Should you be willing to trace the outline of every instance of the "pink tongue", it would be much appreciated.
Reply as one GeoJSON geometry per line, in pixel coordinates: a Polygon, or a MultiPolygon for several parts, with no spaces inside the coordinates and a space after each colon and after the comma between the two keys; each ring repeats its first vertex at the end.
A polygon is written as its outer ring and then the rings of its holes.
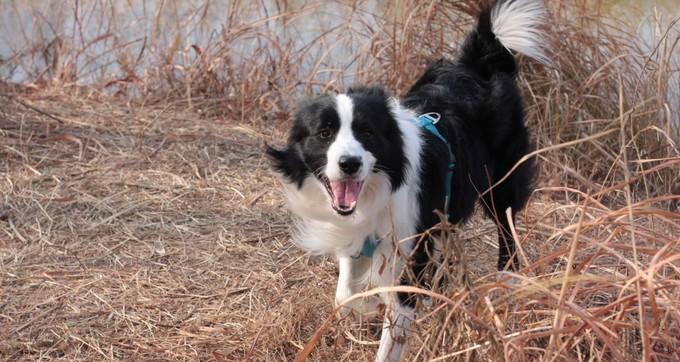
{"type": "Polygon", "coordinates": [[[332,193],[332,200],[334,205],[345,209],[352,207],[357,202],[358,196],[361,190],[362,182],[360,181],[331,181],[330,185],[332,193]]]}

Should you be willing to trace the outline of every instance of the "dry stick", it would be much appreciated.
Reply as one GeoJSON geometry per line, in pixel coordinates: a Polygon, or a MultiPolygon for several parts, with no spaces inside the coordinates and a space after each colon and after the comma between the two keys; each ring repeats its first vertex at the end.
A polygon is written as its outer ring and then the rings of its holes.
{"type": "MultiPolygon", "coordinates": [[[[536,188],[536,192],[540,191],[563,192],[573,193],[585,198],[592,204],[592,203],[596,204],[597,208],[603,211],[611,212],[612,210],[608,207],[602,204],[602,203],[595,199],[595,195],[599,194],[599,192],[593,195],[592,196],[580,190],[573,188],[565,186],[548,186],[544,187],[536,188]]],[[[577,206],[575,205],[564,205],[570,207],[577,206]]]]}
{"type": "MultiPolygon", "coordinates": [[[[659,316],[659,309],[654,292],[655,290],[653,277],[656,271],[661,266],[659,263],[659,259],[667,250],[671,248],[672,243],[668,243],[659,250],[650,263],[650,266],[644,276],[646,280],[646,285],[649,295],[650,304],[654,320],[653,328],[652,333],[658,336],[658,332],[661,327],[661,322],[659,316]]],[[[676,254],[665,260],[668,260],[674,258],[680,258],[680,255],[676,254]]]]}
{"type": "Polygon", "coordinates": [[[379,341],[367,341],[361,340],[356,337],[349,331],[345,331],[344,333],[345,337],[351,341],[352,342],[360,345],[369,346],[379,345],[379,341]]]}
{"type": "Polygon", "coordinates": [[[20,104],[26,108],[34,111],[38,113],[56,121],[62,124],[68,123],[67,121],[57,116],[51,114],[43,110],[28,103],[23,101],[17,97],[15,97],[7,95],[2,95],[2,96],[7,98],[20,104]]]}
{"type": "Polygon", "coordinates": [[[479,195],[480,198],[488,193],[503,182],[521,165],[528,160],[537,155],[548,151],[560,149],[601,138],[617,131],[616,129],[611,129],[606,131],[600,132],[590,136],[567,142],[551,146],[545,147],[527,154],[518,161],[515,164],[503,177],[479,195]]]}
{"type": "Polygon", "coordinates": [[[493,318],[493,321],[500,335],[502,335],[505,329],[505,325],[504,324],[498,316],[488,295],[485,295],[483,299],[493,318]]]}
{"type": "Polygon", "coordinates": [[[511,207],[507,207],[505,211],[508,222],[509,228],[513,238],[515,241],[516,250],[512,257],[518,254],[520,255],[525,266],[530,264],[522,246],[522,242],[518,242],[521,240],[518,235],[517,232],[512,215],[512,211],[511,207]]]}
{"type": "MultiPolygon", "coordinates": [[[[445,355],[437,357],[433,359],[428,360],[428,362],[432,362],[448,360],[449,358],[465,353],[490,345],[491,344],[490,340],[481,344],[476,344],[467,348],[445,355]]],[[[506,335],[502,335],[502,339],[508,339],[519,336],[525,334],[529,334],[533,332],[538,332],[547,330],[552,327],[546,326],[541,327],[537,327],[532,329],[516,332],[511,333],[506,335]]]]}
{"type": "MultiPolygon", "coordinates": [[[[625,117],[623,99],[623,82],[621,74],[619,72],[619,103],[619,113],[621,148],[620,152],[622,157],[624,177],[626,184],[625,189],[625,193],[627,205],[629,222],[632,224],[634,220],[633,216],[632,199],[630,184],[630,171],[628,168],[628,161],[626,149],[625,125],[625,117]]],[[[643,361],[651,361],[649,336],[647,334],[645,326],[645,312],[643,307],[641,285],[638,277],[635,283],[638,302],[638,308],[640,327],[640,333],[642,340],[643,361]]],[[[631,243],[632,243],[635,271],[639,276],[640,272],[638,266],[638,257],[635,234],[634,228],[631,228],[631,243]]]]}
{"type": "MultiPolygon", "coordinates": [[[[626,360],[624,356],[620,351],[616,349],[612,340],[607,336],[612,336],[616,337],[615,333],[603,323],[605,322],[588,317],[593,317],[592,313],[576,304],[567,301],[561,305],[557,303],[557,297],[545,286],[533,279],[516,273],[516,277],[523,280],[527,286],[533,287],[535,291],[543,293],[546,297],[549,297],[556,302],[550,305],[556,309],[561,308],[579,318],[597,335],[604,345],[603,347],[609,348],[613,356],[612,360],[621,361],[626,360]]],[[[548,302],[548,300],[544,300],[544,304],[548,302]]]]}
{"type": "Polygon", "coordinates": [[[650,173],[656,172],[662,169],[669,168],[673,165],[680,163],[680,157],[675,157],[666,159],[667,161],[658,165],[643,171],[638,175],[633,177],[629,177],[628,180],[619,183],[611,186],[599,191],[592,195],[595,199],[596,198],[612,191],[627,186],[632,182],[650,173]]]}
{"type": "Polygon", "coordinates": [[[419,359],[419,358],[425,349],[430,338],[431,338],[432,334],[428,333],[428,335],[427,333],[425,339],[421,344],[421,345],[413,359],[414,361],[419,359]]]}
{"type": "MultiPolygon", "coordinates": [[[[467,291],[461,295],[459,302],[451,308],[450,312],[446,316],[443,326],[447,326],[453,315],[458,306],[466,300],[471,292],[467,291]]],[[[444,340],[443,337],[446,329],[442,327],[436,337],[435,342],[439,342],[435,346],[431,352],[431,354],[436,354],[439,348],[443,344],[444,340]]]]}
{"type": "Polygon", "coordinates": [[[563,327],[564,321],[562,314],[562,308],[566,294],[567,286],[569,283],[569,278],[575,256],[577,246],[582,225],[587,212],[588,198],[586,198],[579,217],[579,221],[573,236],[567,260],[567,263],[559,296],[557,303],[558,305],[553,322],[553,333],[550,337],[548,347],[546,351],[546,359],[553,361],[557,358],[557,355],[552,356],[552,351],[557,341],[557,332],[563,327]]]}

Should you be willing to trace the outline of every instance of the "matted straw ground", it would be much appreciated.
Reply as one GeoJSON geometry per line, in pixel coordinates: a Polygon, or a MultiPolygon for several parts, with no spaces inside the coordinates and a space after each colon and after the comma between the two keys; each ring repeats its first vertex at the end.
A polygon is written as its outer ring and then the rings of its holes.
{"type": "MultiPolygon", "coordinates": [[[[282,136],[281,130],[258,130],[221,119],[200,119],[194,110],[182,111],[180,106],[130,108],[126,105],[42,94],[30,95],[0,96],[2,163],[0,230],[0,354],[5,361],[63,358],[68,360],[131,359],[171,360],[198,359],[290,360],[332,309],[336,274],[334,263],[322,257],[311,258],[293,246],[288,235],[290,221],[276,183],[261,152],[263,141],[282,136]]],[[[371,347],[336,345],[331,335],[319,358],[343,356],[351,361],[370,352],[371,347]]],[[[492,269],[495,251],[477,240],[473,253],[487,262],[477,264],[488,272],[492,269]]],[[[468,228],[480,236],[494,231],[492,225],[468,228]]]]}
{"type": "MultiPolygon", "coordinates": [[[[251,128],[218,118],[202,118],[179,104],[147,107],[22,92],[0,97],[2,124],[2,212],[0,216],[0,355],[5,360],[63,359],[68,360],[292,360],[331,314],[336,271],[332,259],[308,257],[291,244],[288,232],[290,220],[261,150],[264,141],[280,139],[284,132],[275,128],[251,128]]],[[[455,240],[464,241],[465,253],[455,241],[453,250],[445,252],[447,268],[439,268],[433,289],[462,303],[451,309],[432,301],[422,310],[411,345],[411,358],[435,357],[473,347],[464,355],[485,359],[503,356],[503,332],[527,330],[540,334],[513,337],[541,340],[552,327],[555,311],[543,305],[540,288],[554,290],[562,284],[560,269],[568,262],[568,242],[575,230],[555,238],[555,230],[577,224],[579,203],[560,204],[539,192],[517,222],[525,258],[532,266],[522,274],[531,280],[510,288],[495,281],[493,269],[496,252],[494,225],[478,217],[460,229],[455,240]],[[484,325],[488,313],[498,332],[488,331],[484,325]]],[[[571,302],[582,312],[594,316],[619,298],[616,285],[630,281],[621,257],[602,255],[596,262],[591,259],[603,251],[597,232],[592,239],[576,235],[594,244],[580,248],[573,259],[587,262],[578,265],[593,272],[580,274],[582,285],[572,288],[571,302]]],[[[325,331],[312,355],[314,360],[370,360],[375,348],[376,328],[347,319],[325,331]]],[[[659,356],[677,357],[678,286],[677,262],[663,266],[663,278],[647,275],[660,293],[656,295],[657,306],[667,311],[656,331],[659,356]]],[[[669,212],[665,224],[648,231],[665,244],[647,245],[642,252],[658,258],[679,255],[677,213],[669,212]]],[[[610,210],[594,201],[588,219],[615,217],[610,210]]],[[[628,244],[610,241],[606,249],[617,255],[630,252],[628,244]]],[[[639,351],[639,336],[631,335],[629,341],[614,341],[616,345],[630,343],[631,351],[639,351]]],[[[572,323],[586,316],[567,317],[567,328],[572,331],[589,327],[572,323]]],[[[592,349],[601,347],[592,343],[583,347],[585,355],[598,356],[592,349]]],[[[634,303],[618,311],[622,316],[635,307],[634,303]]],[[[524,346],[525,357],[532,355],[530,343],[524,346]]],[[[567,191],[543,188],[543,194],[567,191]]],[[[636,329],[624,317],[621,326],[636,329]]],[[[611,224],[603,224],[603,232],[611,231],[611,224]]],[[[652,209],[640,208],[641,216],[652,209]]],[[[612,355],[604,350],[599,358],[612,355]]]]}

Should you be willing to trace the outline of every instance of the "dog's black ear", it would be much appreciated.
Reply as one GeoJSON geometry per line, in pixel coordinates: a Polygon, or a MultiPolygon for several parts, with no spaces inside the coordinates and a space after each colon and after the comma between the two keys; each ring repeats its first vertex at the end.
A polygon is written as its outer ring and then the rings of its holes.
{"type": "Polygon", "coordinates": [[[265,152],[275,172],[279,174],[290,182],[294,183],[301,187],[305,177],[306,167],[296,151],[290,146],[281,150],[278,149],[266,143],[265,144],[265,152]]]}
{"type": "Polygon", "coordinates": [[[347,92],[349,94],[356,94],[368,96],[387,97],[388,95],[385,89],[381,86],[376,85],[370,86],[366,86],[359,85],[350,87],[347,92]]]}
{"type": "Polygon", "coordinates": [[[284,174],[286,173],[286,158],[287,160],[286,149],[280,150],[270,145],[269,143],[265,142],[265,152],[273,168],[277,173],[284,174]]]}

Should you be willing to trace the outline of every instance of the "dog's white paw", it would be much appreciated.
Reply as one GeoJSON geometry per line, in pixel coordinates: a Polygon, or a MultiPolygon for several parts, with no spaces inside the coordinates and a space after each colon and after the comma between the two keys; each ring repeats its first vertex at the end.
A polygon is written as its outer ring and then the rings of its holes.
{"type": "Polygon", "coordinates": [[[516,274],[510,272],[504,271],[499,271],[497,275],[497,280],[502,283],[509,287],[514,288],[521,286],[522,283],[520,278],[518,278],[516,274]]]}
{"type": "MultiPolygon", "coordinates": [[[[346,317],[350,314],[354,314],[364,316],[375,316],[377,313],[377,308],[380,301],[378,298],[372,297],[367,297],[354,300],[348,303],[342,303],[336,298],[335,304],[336,308],[339,306],[338,311],[339,317],[342,318],[346,317]]],[[[347,298],[343,299],[346,300],[347,298]]]]}

